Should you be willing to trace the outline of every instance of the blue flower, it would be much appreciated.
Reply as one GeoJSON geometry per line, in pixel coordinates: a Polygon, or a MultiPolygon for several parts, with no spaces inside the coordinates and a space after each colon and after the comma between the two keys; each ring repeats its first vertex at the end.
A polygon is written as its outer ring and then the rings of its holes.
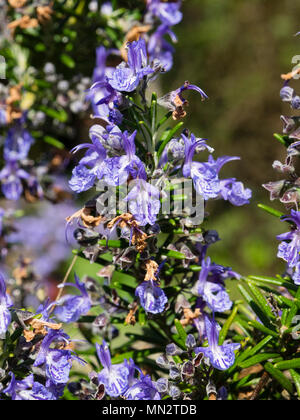
{"type": "Polygon", "coordinates": [[[134,384],[127,390],[124,396],[126,400],[160,400],[161,398],[160,394],[152,381],[150,376],[149,375],[145,375],[141,373],[140,378],[136,380],[134,384]]]}
{"type": "Polygon", "coordinates": [[[149,39],[148,46],[148,50],[149,56],[151,61],[158,60],[161,66],[163,67],[164,71],[168,71],[172,68],[173,64],[173,59],[174,47],[165,40],[164,36],[169,35],[173,42],[177,42],[176,35],[172,32],[168,26],[163,24],[159,26],[155,32],[153,33],[149,39]]]}
{"type": "Polygon", "coordinates": [[[106,64],[108,56],[112,54],[120,55],[120,51],[116,50],[107,49],[101,45],[96,51],[96,66],[93,75],[93,84],[87,95],[87,100],[91,101],[94,113],[97,117],[102,119],[107,122],[122,123],[122,115],[117,108],[121,99],[120,94],[113,89],[108,82],[108,79],[111,78],[115,70],[115,68],[107,66],[106,64]]]}
{"type": "Polygon", "coordinates": [[[9,384],[2,392],[7,394],[11,396],[12,400],[54,400],[56,399],[52,392],[43,385],[38,382],[34,380],[33,374],[29,375],[29,376],[22,380],[16,380],[14,375],[11,371],[10,375],[11,377],[11,381],[9,384]]]}
{"type": "Polygon", "coordinates": [[[162,313],[165,309],[168,300],[164,292],[157,284],[153,279],[149,281],[145,281],[138,286],[135,294],[139,297],[141,305],[145,311],[153,314],[157,314],[162,313]]]}
{"type": "Polygon", "coordinates": [[[6,290],[6,286],[4,278],[0,272],[0,338],[4,336],[7,330],[9,325],[11,322],[11,314],[9,310],[13,305],[13,303],[10,297],[7,293],[6,290]]]}
{"type": "Polygon", "coordinates": [[[71,295],[65,295],[55,303],[56,307],[54,312],[57,318],[62,322],[68,323],[75,322],[79,319],[81,315],[84,315],[88,313],[91,307],[91,302],[84,283],[80,282],[79,278],[75,273],[75,280],[76,284],[68,283],[63,284],[57,287],[62,287],[69,286],[77,288],[81,293],[81,294],[77,296],[71,295]]]}
{"type": "Polygon", "coordinates": [[[70,181],[69,182],[70,187],[74,192],[79,193],[86,191],[92,188],[94,185],[96,178],[95,174],[91,173],[89,169],[82,165],[78,165],[73,169],[72,173],[72,177],[70,181]]]}
{"type": "Polygon", "coordinates": [[[290,221],[295,224],[295,228],[289,232],[277,236],[278,240],[282,241],[278,248],[278,255],[277,253],[278,258],[281,258],[287,262],[289,267],[295,267],[300,261],[300,254],[299,256],[300,248],[300,212],[291,209],[291,215],[289,216],[282,217],[281,221],[290,221]]]}
{"type": "Polygon", "coordinates": [[[93,125],[90,130],[91,136],[98,139],[106,150],[114,155],[121,155],[124,151],[122,143],[122,133],[118,126],[114,125],[107,125],[105,129],[102,125],[93,125]]]}
{"type": "Polygon", "coordinates": [[[143,163],[138,156],[136,156],[135,138],[138,131],[134,131],[131,135],[126,131],[120,134],[123,149],[126,154],[120,157],[115,157],[105,160],[105,166],[103,170],[103,177],[105,181],[108,185],[112,185],[116,186],[124,184],[130,176],[133,179],[139,178],[140,179],[146,179],[147,177],[145,167],[143,163]]]}
{"type": "Polygon", "coordinates": [[[96,130],[93,125],[90,130],[90,137],[93,143],[87,143],[81,144],[75,147],[71,152],[75,153],[83,149],[87,149],[85,156],[81,159],[79,163],[74,169],[72,173],[72,177],[69,183],[72,190],[78,193],[88,190],[94,186],[96,179],[101,179],[103,175],[104,167],[103,163],[105,160],[107,155],[105,149],[101,143],[99,139],[98,134],[96,130]]]}
{"type": "Polygon", "coordinates": [[[132,372],[130,368],[127,363],[115,364],[114,366],[111,362],[111,357],[109,349],[107,343],[103,340],[103,345],[96,344],[97,354],[101,363],[103,367],[102,371],[98,375],[99,383],[105,385],[105,390],[108,395],[112,397],[118,397],[124,394],[128,388],[130,379],[132,372]]]}
{"type": "Polygon", "coordinates": [[[207,200],[218,197],[220,190],[220,184],[218,176],[218,171],[216,165],[210,162],[194,162],[193,157],[197,147],[206,143],[203,141],[195,142],[191,141],[187,141],[187,137],[185,137],[185,162],[183,168],[183,173],[184,177],[188,178],[192,178],[195,188],[198,194],[203,196],[204,199],[207,200]]]}
{"type": "Polygon", "coordinates": [[[140,82],[145,76],[154,72],[154,70],[148,65],[147,61],[147,53],[145,40],[141,39],[127,44],[128,52],[128,63],[122,62],[116,69],[113,74],[111,78],[108,79],[110,86],[117,91],[124,92],[131,92],[135,90],[138,86],[140,82]]]}
{"type": "Polygon", "coordinates": [[[22,194],[23,190],[22,180],[30,181],[30,175],[22,169],[21,169],[16,161],[8,162],[0,172],[0,180],[2,184],[2,191],[5,197],[9,200],[17,201],[22,194]]]}
{"type": "Polygon", "coordinates": [[[69,342],[69,336],[61,330],[50,330],[46,336],[43,340],[36,359],[34,365],[35,367],[39,366],[44,365],[45,369],[46,376],[53,384],[58,385],[62,385],[67,383],[69,378],[69,374],[72,366],[72,361],[76,360],[82,363],[82,361],[69,350],[61,349],[50,348],[50,345],[55,342],[66,344],[70,343],[69,342]]]}
{"type": "Polygon", "coordinates": [[[132,182],[134,185],[125,200],[129,202],[129,211],[133,215],[140,226],[144,226],[148,224],[153,225],[156,223],[157,216],[160,210],[160,202],[159,198],[160,194],[158,189],[142,179],[137,180],[132,182]]]}
{"type": "Polygon", "coordinates": [[[237,182],[235,178],[231,178],[233,179],[229,179],[221,180],[220,183],[221,191],[221,195],[224,200],[228,200],[232,204],[236,206],[242,206],[249,203],[252,196],[252,191],[249,189],[244,187],[243,183],[237,182]]]}
{"type": "Polygon", "coordinates": [[[223,371],[228,369],[234,364],[235,360],[235,354],[234,352],[240,348],[240,344],[224,344],[220,346],[218,343],[219,341],[219,335],[221,328],[214,320],[210,321],[206,316],[205,321],[206,334],[208,339],[208,343],[209,347],[201,347],[195,348],[195,354],[203,353],[205,357],[209,359],[212,366],[217,369],[223,371]]]}
{"type": "Polygon", "coordinates": [[[160,0],[148,0],[148,12],[160,19],[162,23],[163,23],[169,26],[173,26],[179,23],[182,19],[182,14],[179,10],[181,6],[181,1],[168,2],[164,2],[160,0]]]}
{"type": "Polygon", "coordinates": [[[217,312],[224,312],[231,309],[232,303],[227,292],[222,284],[220,284],[220,281],[216,282],[212,277],[210,282],[210,273],[214,270],[214,266],[211,263],[210,257],[202,261],[201,269],[198,280],[192,290],[195,295],[202,298],[207,304],[212,311],[217,312]]]}
{"type": "Polygon", "coordinates": [[[28,131],[24,129],[21,120],[8,130],[7,136],[4,143],[4,159],[9,162],[13,162],[23,160],[27,158],[29,151],[34,140],[28,131]]]}
{"type": "Polygon", "coordinates": [[[236,183],[234,179],[219,181],[219,172],[225,164],[231,161],[240,159],[239,157],[231,156],[225,156],[221,157],[216,160],[210,155],[207,162],[193,162],[193,156],[199,147],[206,148],[211,152],[213,150],[208,146],[204,140],[198,140],[192,135],[190,139],[183,135],[183,137],[185,144],[185,162],[183,168],[183,176],[192,178],[196,191],[206,200],[216,198],[220,195],[225,199],[230,201],[236,205],[241,205],[246,204],[251,196],[251,190],[245,190],[242,183],[236,183]]]}

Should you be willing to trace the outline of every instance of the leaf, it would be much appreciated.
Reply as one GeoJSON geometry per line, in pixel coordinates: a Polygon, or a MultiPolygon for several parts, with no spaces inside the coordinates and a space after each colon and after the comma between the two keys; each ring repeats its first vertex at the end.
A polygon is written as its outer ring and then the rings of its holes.
{"type": "Polygon", "coordinates": [[[68,116],[67,112],[62,109],[58,110],[53,109],[43,105],[42,105],[38,108],[42,111],[48,116],[51,118],[55,119],[63,123],[67,122],[68,118],[68,116]]]}
{"type": "Polygon", "coordinates": [[[284,287],[289,290],[293,291],[297,291],[299,289],[298,288],[294,283],[290,282],[286,279],[269,277],[257,276],[249,276],[248,278],[253,281],[258,283],[262,283],[268,285],[272,285],[282,287],[284,287]]]}
{"type": "Polygon", "coordinates": [[[268,363],[265,364],[265,369],[279,384],[291,394],[293,394],[293,385],[285,375],[279,370],[275,368],[272,364],[268,362],[268,363]]]}
{"type": "Polygon", "coordinates": [[[268,360],[278,357],[278,354],[276,353],[265,353],[257,355],[256,355],[240,363],[239,364],[240,367],[244,369],[244,368],[248,368],[252,366],[256,365],[268,360]]]}
{"type": "Polygon", "coordinates": [[[268,303],[261,291],[253,284],[249,282],[248,285],[251,292],[260,308],[263,311],[267,318],[275,320],[276,318],[271,309],[271,308],[268,303]]]}
{"type": "Polygon", "coordinates": [[[53,146],[57,148],[58,149],[63,150],[65,147],[63,143],[56,139],[50,136],[45,136],[44,138],[44,142],[53,146]]]}
{"type": "Polygon", "coordinates": [[[180,321],[176,319],[175,320],[175,326],[178,333],[178,334],[185,345],[185,343],[187,338],[187,334],[184,329],[180,321]]]}
{"type": "Polygon", "coordinates": [[[266,212],[278,218],[280,218],[285,215],[284,214],[277,210],[272,208],[272,207],[261,204],[257,204],[259,205],[257,206],[266,212]]]}
{"type": "MultiPolygon", "coordinates": [[[[298,306],[295,302],[289,311],[286,321],[285,326],[289,328],[290,327],[291,327],[293,321],[298,312],[298,306]]],[[[300,287],[299,288],[300,290],[300,287]]]]}
{"type": "Polygon", "coordinates": [[[172,335],[172,339],[182,350],[186,350],[185,341],[184,342],[178,334],[174,334],[172,335]]]}
{"type": "Polygon", "coordinates": [[[269,329],[258,322],[256,321],[249,321],[248,324],[253,327],[268,335],[270,335],[274,337],[279,337],[279,333],[276,332],[270,329],[269,329]]]}
{"type": "Polygon", "coordinates": [[[186,258],[186,256],[180,252],[171,250],[163,249],[162,251],[163,255],[164,255],[169,258],[172,258],[180,260],[185,260],[186,258]]]}
{"type": "Polygon", "coordinates": [[[286,147],[288,147],[292,142],[289,136],[285,135],[281,135],[277,133],[273,133],[275,134],[273,135],[276,140],[277,140],[286,147]]]}
{"type": "Polygon", "coordinates": [[[98,243],[101,246],[107,246],[109,248],[122,248],[125,243],[124,243],[120,240],[108,240],[110,241],[103,240],[99,240],[98,243]]]}
{"type": "Polygon", "coordinates": [[[252,356],[253,356],[265,347],[268,343],[274,339],[274,337],[270,335],[269,335],[266,337],[260,342],[250,351],[249,355],[252,356]]]}
{"type": "Polygon", "coordinates": [[[165,342],[164,338],[156,334],[155,332],[151,331],[151,332],[147,329],[145,333],[143,335],[132,333],[128,333],[124,334],[130,339],[135,341],[133,342],[140,341],[152,344],[150,345],[156,344],[157,346],[164,347],[165,343],[165,342]]]}
{"type": "Polygon", "coordinates": [[[145,326],[147,322],[147,318],[146,313],[141,307],[139,310],[138,317],[138,321],[141,326],[145,326]]]}
{"type": "Polygon", "coordinates": [[[152,95],[151,110],[150,109],[151,114],[152,130],[152,132],[154,132],[156,128],[157,114],[157,96],[154,92],[152,95]]]}
{"type": "Polygon", "coordinates": [[[64,53],[60,55],[60,59],[63,64],[69,68],[74,69],[76,65],[74,59],[67,54],[64,53]]]}
{"type": "Polygon", "coordinates": [[[159,122],[157,126],[157,129],[159,129],[162,125],[166,123],[172,115],[174,113],[171,111],[169,111],[159,122]]]}
{"type": "Polygon", "coordinates": [[[300,397],[300,374],[294,370],[292,369],[289,371],[294,382],[297,390],[298,397],[300,397]]]}
{"type": "Polygon", "coordinates": [[[167,145],[172,139],[176,133],[184,124],[183,122],[179,122],[175,127],[167,132],[166,132],[165,136],[162,137],[162,142],[158,150],[158,157],[160,158],[164,150],[167,145]]]}
{"type": "Polygon", "coordinates": [[[228,318],[223,326],[219,336],[219,345],[222,345],[224,342],[227,336],[229,330],[237,314],[239,307],[239,305],[236,305],[233,309],[230,316],[228,318]]]}
{"type": "MultiPolygon", "coordinates": [[[[267,315],[266,314],[263,307],[260,304],[260,302],[255,301],[245,288],[241,285],[238,286],[238,287],[241,293],[245,299],[246,301],[255,313],[257,316],[267,329],[272,330],[272,326],[267,315]]],[[[276,334],[275,330],[272,332],[276,334]]]]}
{"type": "Polygon", "coordinates": [[[280,370],[297,369],[299,369],[300,367],[300,358],[295,359],[287,360],[280,362],[279,362],[275,364],[275,368],[279,369],[280,370]]]}

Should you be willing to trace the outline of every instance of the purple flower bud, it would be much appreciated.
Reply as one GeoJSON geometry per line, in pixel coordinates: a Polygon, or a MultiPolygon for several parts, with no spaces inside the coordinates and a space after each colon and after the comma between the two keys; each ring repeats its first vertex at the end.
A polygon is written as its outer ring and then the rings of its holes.
{"type": "Polygon", "coordinates": [[[181,373],[179,369],[179,368],[175,367],[177,366],[172,366],[169,372],[169,375],[172,380],[176,380],[180,378],[181,377],[181,373]]]}
{"type": "Polygon", "coordinates": [[[280,92],[280,96],[282,100],[282,101],[287,102],[291,102],[292,99],[294,94],[294,89],[288,86],[286,86],[282,88],[280,92]]]}
{"type": "Polygon", "coordinates": [[[158,392],[162,393],[166,393],[168,391],[169,383],[167,378],[161,378],[155,383],[156,389],[157,387],[158,392]]]}
{"type": "Polygon", "coordinates": [[[291,102],[291,105],[293,109],[298,110],[300,109],[300,96],[296,95],[297,96],[294,96],[291,102]]]}
{"type": "Polygon", "coordinates": [[[195,337],[191,334],[190,333],[187,337],[186,342],[186,347],[189,349],[193,349],[196,345],[196,341],[195,337]]]}
{"type": "Polygon", "coordinates": [[[188,361],[183,364],[181,372],[183,380],[187,379],[188,378],[193,377],[194,373],[195,373],[195,369],[193,363],[190,361],[188,361]]]}
{"type": "Polygon", "coordinates": [[[174,343],[172,343],[166,346],[166,354],[171,356],[180,355],[184,352],[174,343]]]}
{"type": "Polygon", "coordinates": [[[173,399],[179,399],[181,395],[181,392],[179,388],[173,385],[171,386],[170,387],[169,393],[170,395],[173,399]]]}
{"type": "Polygon", "coordinates": [[[166,355],[160,355],[156,360],[157,365],[163,368],[164,369],[168,369],[170,367],[170,363],[166,355]]]}

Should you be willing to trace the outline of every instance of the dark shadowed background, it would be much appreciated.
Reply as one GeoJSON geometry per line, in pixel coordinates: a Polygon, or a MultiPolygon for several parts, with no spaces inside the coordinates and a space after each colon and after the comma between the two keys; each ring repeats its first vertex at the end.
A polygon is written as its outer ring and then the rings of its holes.
{"type": "MultiPolygon", "coordinates": [[[[189,94],[190,105],[185,123],[199,137],[208,138],[217,155],[237,155],[242,158],[241,162],[231,162],[221,173],[225,176],[235,176],[253,190],[253,201],[248,207],[236,208],[220,201],[209,205],[210,216],[210,227],[218,230],[222,240],[211,249],[212,257],[221,263],[230,265],[244,274],[272,274],[281,273],[285,266],[276,258],[277,244],[276,235],[286,231],[286,226],[272,216],[265,213],[257,207],[258,203],[270,204],[268,193],[261,186],[264,182],[279,179],[272,167],[274,159],[283,160],[285,156],[285,150],[273,137],[273,133],[281,131],[280,114],[290,113],[289,107],[281,103],[279,93],[282,83],[280,75],[292,69],[291,58],[299,53],[299,39],[293,35],[300,30],[300,3],[292,0],[186,0],[183,7],[184,17],[183,21],[176,29],[178,39],[173,70],[165,76],[163,90],[175,89],[186,80],[198,85],[207,93],[210,99],[206,102],[201,102],[194,92],[189,94]]],[[[284,211],[280,204],[273,205],[284,211]]]]}

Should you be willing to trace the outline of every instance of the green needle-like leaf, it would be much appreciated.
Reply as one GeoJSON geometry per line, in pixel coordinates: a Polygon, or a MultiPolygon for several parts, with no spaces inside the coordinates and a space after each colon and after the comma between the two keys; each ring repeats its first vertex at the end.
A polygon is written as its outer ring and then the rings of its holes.
{"type": "Polygon", "coordinates": [[[293,385],[287,377],[279,370],[275,368],[272,364],[268,362],[268,363],[265,364],[265,369],[279,384],[291,394],[293,394],[294,388],[293,390],[293,385]]]}

